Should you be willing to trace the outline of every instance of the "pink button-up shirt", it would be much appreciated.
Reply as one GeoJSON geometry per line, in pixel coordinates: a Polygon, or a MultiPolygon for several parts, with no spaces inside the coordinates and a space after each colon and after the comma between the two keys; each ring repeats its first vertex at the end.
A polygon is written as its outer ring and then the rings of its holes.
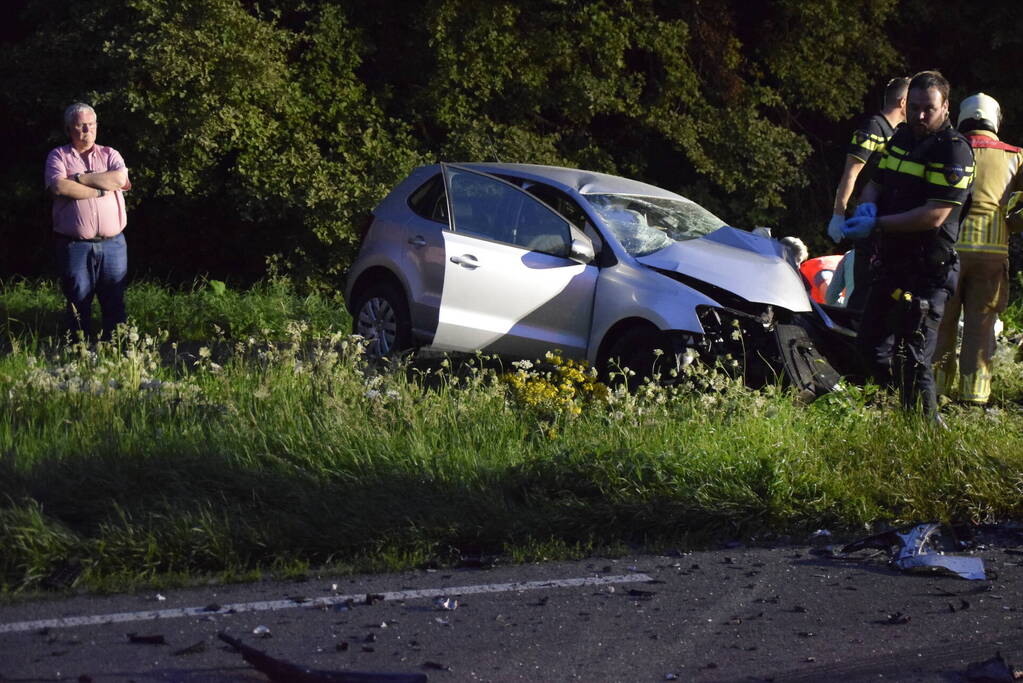
{"type": "MultiPolygon", "coordinates": [[[[97,237],[112,237],[122,232],[127,222],[126,209],[122,191],[109,191],[102,197],[75,200],[60,196],[54,197],[52,210],[53,228],[55,232],[71,237],[91,239],[97,237]]],[[[70,179],[77,173],[127,170],[121,154],[112,148],[95,144],[84,157],[69,144],[53,149],[48,155],[45,168],[45,184],[48,189],[60,178],[70,179]]]]}

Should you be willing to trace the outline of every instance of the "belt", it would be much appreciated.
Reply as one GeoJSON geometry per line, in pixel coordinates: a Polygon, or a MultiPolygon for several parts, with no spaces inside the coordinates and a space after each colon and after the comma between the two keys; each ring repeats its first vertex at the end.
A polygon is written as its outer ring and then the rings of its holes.
{"type": "Polygon", "coordinates": [[[74,237],[60,233],[55,233],[57,237],[69,241],[81,242],[98,243],[112,239],[118,235],[90,238],[74,237]]]}

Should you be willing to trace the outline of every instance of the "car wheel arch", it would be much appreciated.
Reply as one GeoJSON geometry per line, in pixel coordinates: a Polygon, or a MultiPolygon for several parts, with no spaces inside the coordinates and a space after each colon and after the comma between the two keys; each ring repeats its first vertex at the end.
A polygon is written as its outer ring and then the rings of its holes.
{"type": "Polygon", "coordinates": [[[368,288],[381,284],[388,284],[400,290],[404,294],[408,306],[408,290],[400,277],[391,270],[382,266],[374,266],[361,273],[351,288],[349,299],[350,304],[354,305],[368,288]]]}

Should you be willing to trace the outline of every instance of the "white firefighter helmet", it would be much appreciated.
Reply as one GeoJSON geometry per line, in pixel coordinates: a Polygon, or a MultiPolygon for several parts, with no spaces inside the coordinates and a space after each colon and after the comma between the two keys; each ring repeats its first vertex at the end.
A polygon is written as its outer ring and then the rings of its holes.
{"type": "Polygon", "coordinates": [[[990,125],[992,132],[997,132],[1001,121],[1000,104],[993,98],[983,93],[977,93],[966,98],[961,102],[957,126],[961,125],[965,120],[974,119],[984,121],[990,125]]]}

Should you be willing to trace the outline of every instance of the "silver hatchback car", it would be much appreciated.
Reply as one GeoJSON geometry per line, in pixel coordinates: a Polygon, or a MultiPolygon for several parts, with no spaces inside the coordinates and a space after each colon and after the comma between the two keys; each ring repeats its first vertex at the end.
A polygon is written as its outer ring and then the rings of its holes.
{"type": "Polygon", "coordinates": [[[582,170],[523,164],[469,163],[418,167],[377,206],[357,257],[346,276],[345,299],[353,318],[353,331],[369,340],[369,354],[384,357],[412,348],[494,354],[515,358],[538,358],[555,349],[604,369],[611,361],[645,375],[694,359],[739,361],[751,383],[770,381],[780,373],[807,389],[828,390],[839,378],[813,341],[814,330],[852,334],[830,320],[811,300],[805,284],[778,241],[729,226],[701,206],[673,192],[634,180],[582,170]]]}

